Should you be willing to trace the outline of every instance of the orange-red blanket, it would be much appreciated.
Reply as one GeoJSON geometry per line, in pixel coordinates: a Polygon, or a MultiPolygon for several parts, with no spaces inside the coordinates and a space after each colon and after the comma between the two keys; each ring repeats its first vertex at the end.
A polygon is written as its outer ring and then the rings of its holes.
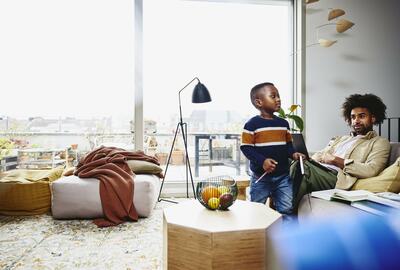
{"type": "Polygon", "coordinates": [[[97,178],[100,182],[100,194],[103,211],[105,218],[93,220],[98,227],[105,227],[117,225],[128,220],[137,221],[138,215],[134,206],[133,201],[134,182],[132,181],[134,174],[125,161],[132,159],[148,161],[159,165],[158,160],[154,157],[146,155],[141,151],[133,152],[127,151],[123,149],[112,147],[106,147],[102,146],[87,154],[79,163],[74,173],[77,176],[83,178],[97,178]]]}

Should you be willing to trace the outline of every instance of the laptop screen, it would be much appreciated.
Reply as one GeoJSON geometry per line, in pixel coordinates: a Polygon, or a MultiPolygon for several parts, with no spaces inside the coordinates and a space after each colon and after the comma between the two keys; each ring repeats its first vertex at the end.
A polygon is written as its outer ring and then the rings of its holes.
{"type": "Polygon", "coordinates": [[[293,149],[294,147],[295,152],[299,152],[305,155],[306,155],[307,159],[309,159],[309,156],[304,139],[301,133],[294,133],[293,135],[292,133],[293,145],[293,149]]]}

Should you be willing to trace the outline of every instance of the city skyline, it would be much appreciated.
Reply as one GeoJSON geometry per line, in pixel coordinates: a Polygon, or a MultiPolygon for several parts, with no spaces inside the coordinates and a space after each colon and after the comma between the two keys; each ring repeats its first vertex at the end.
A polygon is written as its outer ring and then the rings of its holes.
{"type": "MultiPolygon", "coordinates": [[[[122,132],[131,132],[135,129],[132,125],[132,120],[125,119],[125,123],[120,119],[116,119],[112,117],[98,117],[86,118],[66,117],[48,118],[39,116],[24,118],[18,118],[7,116],[0,116],[0,131],[6,132],[7,130],[11,132],[19,131],[20,132],[68,132],[72,133],[89,132],[105,133],[122,132]]],[[[184,121],[188,123],[189,130],[195,132],[208,132],[212,130],[213,132],[233,131],[238,132],[238,125],[243,125],[247,117],[239,115],[238,112],[230,110],[194,110],[188,117],[184,117],[184,121]],[[235,126],[234,130],[231,128],[235,126]]],[[[145,134],[160,133],[172,133],[176,127],[176,124],[179,119],[176,113],[166,122],[159,123],[155,120],[151,119],[145,119],[145,134]]]]}

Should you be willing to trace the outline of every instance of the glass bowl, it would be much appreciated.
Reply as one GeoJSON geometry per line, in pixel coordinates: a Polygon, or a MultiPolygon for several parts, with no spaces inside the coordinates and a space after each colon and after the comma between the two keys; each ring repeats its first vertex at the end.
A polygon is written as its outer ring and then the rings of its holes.
{"type": "Polygon", "coordinates": [[[220,210],[227,210],[235,201],[237,197],[238,191],[236,181],[232,177],[228,176],[218,176],[214,177],[210,177],[203,181],[197,183],[196,192],[196,198],[202,205],[208,209],[213,210],[219,209],[220,210]]]}

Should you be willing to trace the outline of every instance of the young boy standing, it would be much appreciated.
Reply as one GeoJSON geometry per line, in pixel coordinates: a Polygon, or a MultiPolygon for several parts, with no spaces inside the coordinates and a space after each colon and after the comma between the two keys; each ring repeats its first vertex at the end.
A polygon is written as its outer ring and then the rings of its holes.
{"type": "Polygon", "coordinates": [[[255,116],[248,120],[244,127],[242,138],[241,150],[246,157],[250,160],[251,179],[250,190],[251,201],[265,203],[268,197],[272,198],[275,207],[277,211],[283,214],[292,214],[292,208],[293,192],[292,181],[289,175],[289,157],[297,161],[304,154],[294,152],[289,126],[287,121],[274,115],[281,107],[281,102],[278,90],[272,83],[267,82],[256,85],[251,89],[250,96],[252,104],[260,111],[260,115],[255,116]]]}

